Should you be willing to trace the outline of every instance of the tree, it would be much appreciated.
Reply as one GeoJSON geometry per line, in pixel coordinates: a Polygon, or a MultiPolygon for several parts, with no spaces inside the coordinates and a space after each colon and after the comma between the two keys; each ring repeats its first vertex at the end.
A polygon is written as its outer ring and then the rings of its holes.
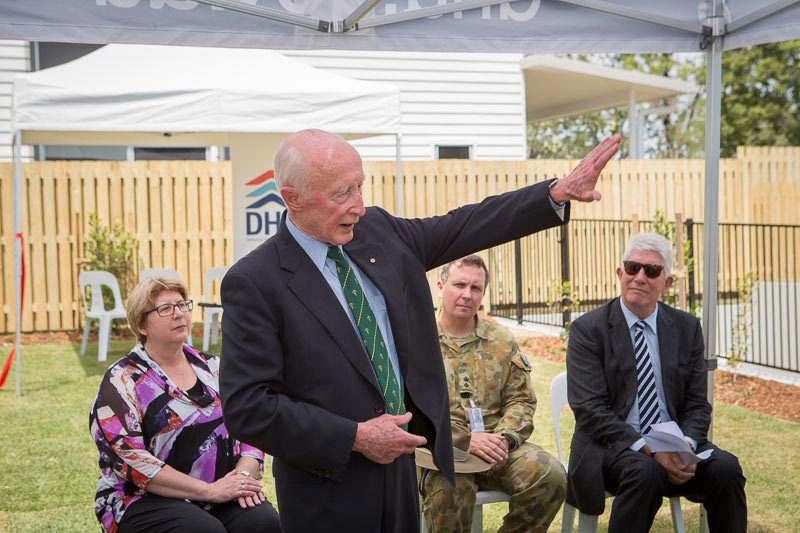
{"type": "MultiPolygon", "coordinates": [[[[766,44],[728,51],[723,54],[721,117],[721,157],[734,157],[737,146],[787,146],[800,145],[800,77],[795,75],[800,62],[800,40],[766,44]]],[[[646,123],[645,157],[703,157],[705,132],[705,54],[631,54],[592,56],[591,60],[606,65],[658,75],[676,77],[697,83],[701,88],[696,94],[679,97],[677,110],[656,116],[650,115],[646,123]]],[[[583,156],[587,149],[612,132],[628,129],[627,109],[617,109],[530,125],[528,129],[529,155],[533,158],[557,157],[572,158],[583,156]]],[[[629,152],[626,138],[619,153],[625,158],[629,152]]],[[[589,56],[575,55],[576,59],[589,60],[589,56]]]]}
{"type": "Polygon", "coordinates": [[[737,146],[783,146],[800,145],[800,119],[797,114],[800,103],[800,80],[796,72],[800,62],[800,40],[759,45],[723,53],[721,119],[721,157],[734,157],[737,146]]]}

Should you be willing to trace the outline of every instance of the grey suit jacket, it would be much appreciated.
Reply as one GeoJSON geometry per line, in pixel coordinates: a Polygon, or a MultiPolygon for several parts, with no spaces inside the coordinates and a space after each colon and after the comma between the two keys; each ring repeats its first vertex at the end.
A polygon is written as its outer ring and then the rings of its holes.
{"type": "MultiPolygon", "coordinates": [[[[629,330],[618,297],[610,302],[576,319],[571,326],[567,358],[568,398],[576,420],[576,429],[573,435],[569,464],[567,502],[588,514],[602,514],[606,493],[603,485],[602,462],[604,453],[620,454],[641,437],[625,420],[636,399],[637,389],[635,358],[629,330]]],[[[707,400],[707,376],[702,332],[699,319],[689,314],[659,302],[657,326],[663,385],[669,417],[680,426],[685,435],[702,444],[706,442],[712,407],[707,400]]]]}

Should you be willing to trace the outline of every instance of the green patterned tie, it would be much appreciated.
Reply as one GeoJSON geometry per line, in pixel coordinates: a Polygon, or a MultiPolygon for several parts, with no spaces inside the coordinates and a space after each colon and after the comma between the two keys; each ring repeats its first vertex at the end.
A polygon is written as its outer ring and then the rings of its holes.
{"type": "Polygon", "coordinates": [[[327,256],[335,262],[338,276],[348,304],[380,385],[384,397],[387,413],[394,415],[404,414],[406,410],[400,390],[384,340],[368,301],[365,296],[363,290],[350,265],[338,246],[329,246],[327,256]]]}

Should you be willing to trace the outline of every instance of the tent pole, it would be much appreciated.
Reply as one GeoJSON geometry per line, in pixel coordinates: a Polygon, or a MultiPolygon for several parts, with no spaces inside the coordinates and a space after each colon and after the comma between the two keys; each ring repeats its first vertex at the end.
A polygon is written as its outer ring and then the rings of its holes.
{"type": "Polygon", "coordinates": [[[259,17],[291,24],[313,30],[317,30],[321,32],[328,32],[332,29],[329,21],[324,21],[311,18],[284,11],[264,7],[244,2],[240,0],[195,0],[200,3],[252,15],[259,17]]]}
{"type": "MultiPolygon", "coordinates": [[[[706,51],[706,102],[704,224],[703,257],[703,328],[705,339],[705,357],[707,362],[716,355],[717,329],[718,218],[721,100],[722,54],[725,29],[724,24],[722,0],[713,0],[710,22],[712,40],[706,51]]],[[[713,406],[714,372],[707,372],[708,389],[707,396],[709,401],[713,406]]],[[[701,504],[699,521],[701,533],[707,533],[707,513],[701,504]]],[[[708,440],[713,439],[713,418],[708,430],[708,440]]]]}
{"type": "Polygon", "coordinates": [[[21,395],[21,357],[22,285],[22,258],[21,223],[21,131],[17,130],[13,132],[13,201],[14,209],[13,213],[15,237],[14,242],[14,255],[15,261],[14,272],[15,294],[15,342],[16,372],[15,383],[17,396],[21,395]]]}
{"type": "Polygon", "coordinates": [[[505,3],[512,4],[520,0],[463,0],[453,3],[441,3],[432,7],[426,7],[393,14],[375,16],[368,19],[361,20],[358,24],[358,29],[363,29],[412,20],[415,20],[479,8],[488,7],[505,3]]]}
{"type": "Polygon", "coordinates": [[[700,34],[703,28],[698,24],[689,23],[679,20],[657,15],[644,11],[635,9],[604,0],[556,0],[556,1],[602,12],[621,16],[632,19],[681,30],[696,34],[700,34]]]}
{"type": "MultiPolygon", "coordinates": [[[[704,219],[703,278],[703,327],[705,338],[705,354],[706,358],[716,353],[717,304],[718,240],[718,210],[719,178],[721,89],[723,38],[722,29],[712,28],[713,41],[707,49],[706,112],[704,219]]],[[[722,0],[714,0],[714,13],[722,16],[722,0]]],[[[723,19],[712,17],[712,25],[717,21],[721,23],[723,19]]],[[[709,388],[709,393],[713,393],[713,388],[709,388]]]]}
{"type": "Polygon", "coordinates": [[[395,133],[396,141],[396,212],[395,216],[399,217],[403,217],[403,185],[402,180],[403,180],[401,160],[401,133],[395,133]]]}

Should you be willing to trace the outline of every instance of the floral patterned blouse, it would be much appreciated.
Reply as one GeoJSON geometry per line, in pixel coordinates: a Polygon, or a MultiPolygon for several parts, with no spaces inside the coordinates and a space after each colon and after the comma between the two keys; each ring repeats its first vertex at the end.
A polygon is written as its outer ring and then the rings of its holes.
{"type": "Polygon", "coordinates": [[[105,531],[115,532],[126,509],[145,494],[147,484],[166,464],[192,477],[211,483],[232,471],[241,455],[252,457],[263,463],[263,452],[232,438],[223,423],[221,403],[218,393],[219,359],[199,352],[185,344],[183,350],[199,380],[193,389],[205,392],[193,399],[175,385],[147,354],[141,344],[137,344],[132,352],[112,365],[102,379],[96,399],[90,413],[90,430],[99,451],[100,477],[96,486],[95,513],[105,531]]]}

